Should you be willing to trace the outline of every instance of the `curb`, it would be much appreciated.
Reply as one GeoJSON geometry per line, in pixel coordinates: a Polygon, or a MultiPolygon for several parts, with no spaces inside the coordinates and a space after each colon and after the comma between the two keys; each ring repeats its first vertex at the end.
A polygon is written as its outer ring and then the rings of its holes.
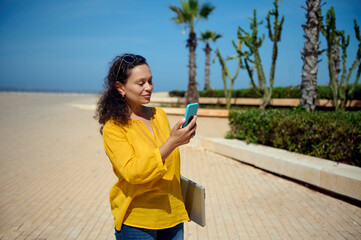
{"type": "MultiPolygon", "coordinates": [[[[206,117],[218,117],[227,118],[228,116],[228,110],[218,109],[205,109],[199,108],[197,112],[197,116],[206,117]]],[[[162,108],[167,114],[172,115],[184,115],[185,112],[185,108],[168,108],[162,107],[162,108]]]]}
{"type": "Polygon", "coordinates": [[[247,144],[242,141],[232,139],[212,138],[201,138],[201,146],[207,150],[232,158],[241,162],[249,164],[261,169],[274,173],[318,187],[356,200],[361,201],[361,168],[314,157],[296,153],[261,145],[251,144],[247,144]]]}

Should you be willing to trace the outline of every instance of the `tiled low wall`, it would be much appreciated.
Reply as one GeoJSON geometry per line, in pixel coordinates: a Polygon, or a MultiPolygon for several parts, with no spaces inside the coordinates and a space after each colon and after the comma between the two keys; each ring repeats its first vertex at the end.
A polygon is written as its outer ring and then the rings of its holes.
{"type": "Polygon", "coordinates": [[[218,138],[202,138],[201,143],[202,147],[208,150],[237,160],[257,167],[278,174],[306,183],[361,201],[361,168],[348,165],[327,160],[286,151],[287,150],[278,149],[261,145],[247,144],[243,141],[218,138]]]}

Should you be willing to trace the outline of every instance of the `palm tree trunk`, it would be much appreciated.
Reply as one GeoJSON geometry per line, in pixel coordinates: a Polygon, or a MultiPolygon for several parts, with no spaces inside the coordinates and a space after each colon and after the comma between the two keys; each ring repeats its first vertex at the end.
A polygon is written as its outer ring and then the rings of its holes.
{"type": "Polygon", "coordinates": [[[302,80],[300,90],[300,104],[308,111],[312,111],[316,109],[317,91],[316,93],[317,85],[318,61],[318,56],[320,53],[319,48],[320,16],[320,4],[321,0],[307,0],[306,2],[307,6],[306,11],[307,11],[306,16],[307,20],[306,25],[302,26],[304,30],[305,34],[305,39],[304,48],[302,52],[301,51],[303,61],[302,80]]]}
{"type": "Polygon", "coordinates": [[[195,56],[195,52],[197,44],[196,33],[191,31],[189,35],[189,38],[187,43],[187,47],[189,47],[189,66],[188,64],[189,70],[189,79],[187,92],[186,97],[186,102],[187,104],[191,103],[198,102],[199,94],[198,94],[196,78],[196,69],[195,56]]]}
{"type": "Polygon", "coordinates": [[[212,49],[210,47],[208,43],[206,44],[206,48],[202,49],[204,50],[206,55],[205,68],[205,81],[204,90],[206,90],[210,88],[210,53],[212,49]]]}

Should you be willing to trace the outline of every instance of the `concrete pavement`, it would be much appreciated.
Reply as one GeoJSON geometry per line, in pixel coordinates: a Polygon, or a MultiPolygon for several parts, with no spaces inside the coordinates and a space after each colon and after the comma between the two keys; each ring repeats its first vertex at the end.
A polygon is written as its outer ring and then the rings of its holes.
{"type": "MultiPolygon", "coordinates": [[[[105,156],[97,123],[92,119],[93,110],[74,108],[74,104],[95,104],[96,97],[91,95],[18,93],[0,93],[1,126],[0,193],[0,239],[114,239],[113,221],[109,206],[108,191],[115,181],[109,161],[105,156]]],[[[189,145],[181,147],[182,167],[182,174],[206,187],[206,217],[207,225],[203,228],[192,222],[185,224],[185,239],[354,239],[361,239],[361,209],[355,206],[253,167],[205,150],[199,144],[201,137],[222,137],[228,129],[226,118],[199,117],[197,135],[189,145]]],[[[171,126],[178,120],[179,116],[169,115],[171,126]]]]}

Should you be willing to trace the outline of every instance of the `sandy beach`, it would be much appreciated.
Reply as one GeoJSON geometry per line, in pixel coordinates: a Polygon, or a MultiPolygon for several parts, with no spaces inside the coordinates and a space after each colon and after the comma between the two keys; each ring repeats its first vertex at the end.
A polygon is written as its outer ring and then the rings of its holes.
{"type": "MultiPolygon", "coordinates": [[[[0,92],[0,127],[1,131],[0,174],[0,239],[45,239],[49,240],[76,239],[114,239],[113,220],[110,210],[108,195],[109,190],[116,180],[104,151],[98,124],[93,118],[97,95],[79,94],[20,93],[0,92]]],[[[192,222],[185,224],[185,239],[356,239],[361,239],[361,209],[355,206],[253,167],[204,150],[198,144],[200,137],[223,137],[228,129],[228,120],[223,118],[199,117],[198,122],[197,135],[188,146],[181,147],[182,167],[182,174],[191,179],[205,186],[207,190],[206,209],[207,226],[203,228],[192,222]]],[[[180,119],[180,115],[169,115],[171,127],[180,119]]]]}

